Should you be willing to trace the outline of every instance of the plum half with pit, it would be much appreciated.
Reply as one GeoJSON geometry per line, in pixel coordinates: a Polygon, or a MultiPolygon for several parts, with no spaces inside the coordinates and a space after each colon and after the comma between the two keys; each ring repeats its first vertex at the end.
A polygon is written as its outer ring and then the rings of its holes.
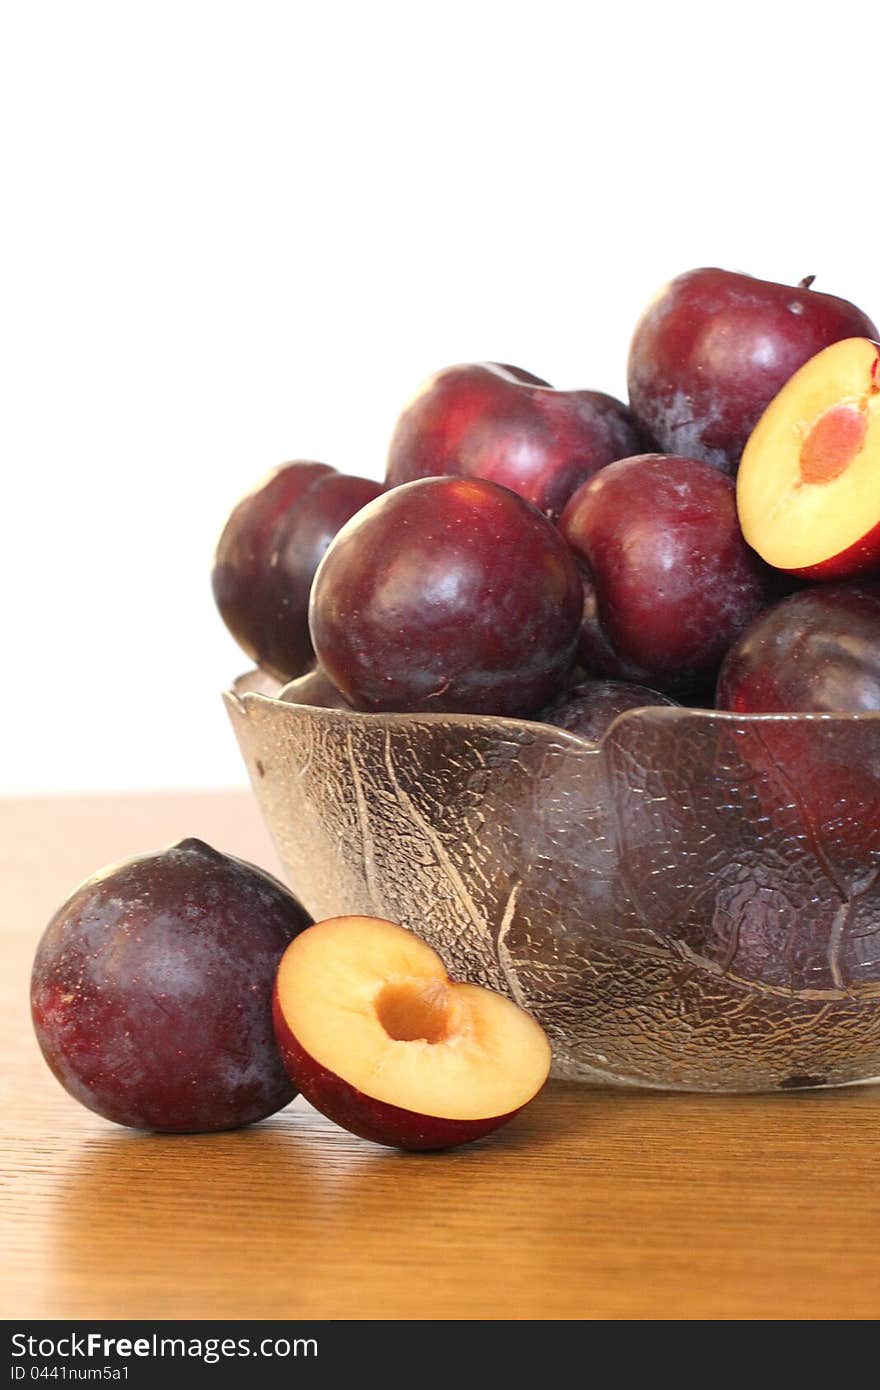
{"type": "Polygon", "coordinates": [[[744,535],[768,563],[802,580],[829,581],[880,576],[880,344],[855,337],[825,349],[801,368],[770,404],[746,444],[737,478],[737,502],[744,535]]]}
{"type": "Polygon", "coordinates": [[[82,1104],[115,1123],[145,1130],[191,1132],[226,1130],[259,1121],[285,1106],[295,1095],[274,1039],[271,1003],[276,967],[289,942],[311,922],[303,907],[277,880],[253,866],[191,838],[161,852],[141,856],[102,870],[84,883],[58,911],[42,936],[33,967],[31,989],[32,1020],[43,1055],[58,1081],[82,1104]]]}
{"type": "Polygon", "coordinates": [[[607,462],[638,452],[644,443],[626,406],[611,396],[591,390],[557,390],[522,369],[493,363],[474,363],[449,367],[437,373],[423,385],[398,419],[390,446],[386,476],[389,487],[438,474],[484,478],[514,489],[555,522],[571,494],[607,462]]]}
{"type": "Polygon", "coordinates": [[[560,521],[561,532],[588,574],[587,602],[595,595],[595,614],[583,613],[597,631],[591,634],[585,625],[580,644],[580,661],[589,671],[591,646],[605,668],[596,674],[636,681],[667,694],[682,695],[701,690],[713,679],[729,646],[766,604],[768,577],[766,567],[744,542],[737,517],[733,480],[706,462],[689,458],[651,454],[613,462],[582,487],[568,503],[560,521]]]}
{"type": "Polygon", "coordinates": [[[365,711],[429,712],[525,715],[541,707],[561,686],[572,665],[582,609],[582,589],[577,567],[559,531],[533,506],[511,490],[481,479],[437,477],[399,486],[367,506],[341,530],[322,561],[312,589],[310,619],[313,643],[322,668],[353,708],[365,711]]]}
{"type": "Polygon", "coordinates": [[[630,404],[637,422],[661,451],[702,458],[731,473],[735,472],[748,437],[772,398],[804,363],[831,344],[850,337],[878,338],[870,318],[850,302],[812,289],[813,276],[794,286],[765,281],[751,276],[710,267],[689,271],[670,282],[647,309],[636,328],[630,349],[628,375],[630,404]]]}
{"type": "Polygon", "coordinates": [[[415,934],[391,922],[375,918],[348,916],[322,921],[299,937],[285,953],[278,972],[274,1003],[275,1027],[284,1059],[301,1093],[321,1112],[351,1132],[374,1142],[419,1151],[449,1148],[481,1138],[509,1121],[541,1090],[552,1062],[549,1042],[535,1020],[506,997],[472,984],[451,981],[437,953],[415,934]]]}
{"type": "Polygon", "coordinates": [[[308,596],[318,565],[335,534],[360,508],[383,492],[383,485],[373,480],[341,474],[326,464],[296,460],[273,471],[235,506],[227,521],[216,550],[212,578],[215,601],[226,626],[244,651],[264,670],[284,682],[304,674],[315,659],[308,631],[308,596]]]}

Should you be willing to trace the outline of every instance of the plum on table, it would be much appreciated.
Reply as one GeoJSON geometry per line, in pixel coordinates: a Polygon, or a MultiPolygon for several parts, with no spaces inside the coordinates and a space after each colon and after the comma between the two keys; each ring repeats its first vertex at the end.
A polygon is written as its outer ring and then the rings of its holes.
{"type": "Polygon", "coordinates": [[[161,852],[141,856],[104,869],[85,882],[54,915],[38,946],[31,979],[32,1020],[43,1055],[58,1080],[82,1105],[119,1124],[147,1130],[190,1132],[230,1129],[264,1119],[288,1103],[296,1094],[282,1063],[273,1032],[271,998],[277,965],[288,943],[311,922],[303,907],[277,880],[253,866],[191,838],[161,852]]]}
{"type": "Polygon", "coordinates": [[[506,1123],[538,1094],[550,1071],[550,1044],[536,1021],[507,997],[476,985],[450,980],[439,956],[424,940],[394,923],[374,918],[350,916],[321,921],[297,938],[281,960],[274,997],[274,1018],[279,1045],[296,1087],[318,1110],[351,1132],[375,1142],[413,1150],[441,1150],[481,1138],[506,1123]]]}

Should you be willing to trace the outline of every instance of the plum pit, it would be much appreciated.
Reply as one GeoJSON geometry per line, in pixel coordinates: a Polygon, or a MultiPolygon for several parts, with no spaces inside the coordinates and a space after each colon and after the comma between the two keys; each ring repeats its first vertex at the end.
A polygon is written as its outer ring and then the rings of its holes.
{"type": "Polygon", "coordinates": [[[423,1040],[431,1044],[442,1043],[448,1039],[451,1029],[451,1016],[449,990],[443,981],[433,980],[427,981],[403,980],[386,983],[376,997],[375,1006],[377,1018],[389,1037],[396,1041],[410,1041],[423,1040]]]}
{"type": "Polygon", "coordinates": [[[821,414],[811,427],[801,446],[799,464],[801,480],[809,484],[823,484],[833,481],[842,475],[863,448],[868,425],[867,414],[852,404],[838,404],[821,414]]]}

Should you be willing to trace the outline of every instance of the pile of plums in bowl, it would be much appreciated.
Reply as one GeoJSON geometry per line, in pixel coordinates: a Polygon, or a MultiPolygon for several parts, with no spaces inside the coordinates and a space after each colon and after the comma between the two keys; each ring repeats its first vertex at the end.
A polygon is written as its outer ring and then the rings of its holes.
{"type": "Polygon", "coordinates": [[[368,915],[400,922],[441,953],[453,976],[506,993],[538,1020],[552,1041],[556,1074],[649,1086],[728,1090],[829,1085],[880,1077],[880,336],[862,311],[803,282],[795,288],[709,268],[679,276],[650,305],[635,330],[629,360],[629,406],[594,390],[563,391],[514,366],[478,363],[441,370],[411,399],[393,430],[384,484],[346,477],[319,463],[284,464],[235,507],[217,548],[213,587],[222,618],[258,668],[227,694],[228,709],[264,814],[295,890],[312,916],[368,915]]]}

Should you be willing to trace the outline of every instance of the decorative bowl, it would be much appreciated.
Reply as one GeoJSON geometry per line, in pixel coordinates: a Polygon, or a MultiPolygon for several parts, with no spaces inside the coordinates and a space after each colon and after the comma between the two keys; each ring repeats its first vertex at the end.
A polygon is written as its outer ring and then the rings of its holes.
{"type": "Polygon", "coordinates": [[[599,745],[539,722],[472,716],[366,714],[297,705],[272,697],[278,686],[252,674],[224,696],[258,800],[294,890],[314,918],[353,913],[383,916],[411,928],[439,949],[452,975],[505,991],[540,1020],[553,1043],[555,1075],[587,1081],[690,1090],[747,1091],[843,1084],[880,1079],[880,715],[738,715],[665,707],[628,711],[614,722],[599,745]]]}

